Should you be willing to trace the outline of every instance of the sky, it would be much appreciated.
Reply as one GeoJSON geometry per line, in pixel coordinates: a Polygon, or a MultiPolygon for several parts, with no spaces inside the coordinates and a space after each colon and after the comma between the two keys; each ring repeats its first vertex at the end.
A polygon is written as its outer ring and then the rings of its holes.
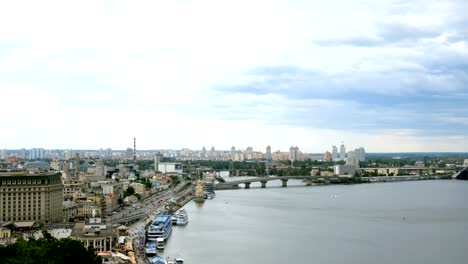
{"type": "Polygon", "coordinates": [[[342,142],[350,149],[363,146],[368,152],[395,152],[468,151],[468,12],[468,0],[244,0],[98,1],[18,1],[0,1],[0,148],[12,149],[42,147],[48,149],[97,149],[101,148],[124,149],[133,145],[133,138],[137,137],[137,149],[176,149],[187,148],[244,149],[250,146],[263,152],[268,144],[275,150],[287,151],[290,146],[297,146],[304,152],[323,152],[342,142]]]}

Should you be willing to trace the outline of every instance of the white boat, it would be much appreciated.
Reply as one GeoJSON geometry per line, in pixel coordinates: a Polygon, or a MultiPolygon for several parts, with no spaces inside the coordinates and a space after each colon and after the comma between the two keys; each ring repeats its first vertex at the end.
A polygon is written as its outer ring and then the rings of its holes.
{"type": "Polygon", "coordinates": [[[177,220],[176,221],[177,226],[178,225],[186,225],[188,222],[188,216],[185,210],[183,208],[176,213],[177,220]]]}
{"type": "Polygon", "coordinates": [[[167,264],[183,264],[184,262],[185,261],[181,258],[177,258],[171,259],[173,258],[167,258],[166,260],[167,264]]]}
{"type": "Polygon", "coordinates": [[[157,215],[152,223],[149,225],[147,233],[147,240],[152,241],[156,241],[158,237],[159,238],[163,238],[164,240],[168,238],[172,231],[172,228],[171,215],[157,215]]]}
{"type": "Polygon", "coordinates": [[[156,250],[156,243],[154,241],[150,241],[146,243],[145,250],[146,255],[149,256],[155,255],[157,253],[156,250]]]}
{"type": "Polygon", "coordinates": [[[164,240],[164,238],[160,237],[156,239],[156,248],[159,249],[164,249],[165,245],[164,240]]]}
{"type": "Polygon", "coordinates": [[[147,259],[147,263],[152,264],[168,264],[168,262],[164,259],[159,256],[155,256],[147,259]]]}
{"type": "Polygon", "coordinates": [[[207,199],[211,199],[215,198],[215,193],[213,192],[208,192],[207,194],[206,192],[207,199]]]}
{"type": "Polygon", "coordinates": [[[173,225],[177,225],[177,216],[175,214],[171,217],[171,221],[173,225]]]}

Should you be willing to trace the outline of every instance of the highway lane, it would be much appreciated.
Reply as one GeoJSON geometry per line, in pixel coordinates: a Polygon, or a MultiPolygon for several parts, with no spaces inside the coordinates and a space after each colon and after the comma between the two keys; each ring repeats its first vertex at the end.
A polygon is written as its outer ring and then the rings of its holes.
{"type": "Polygon", "coordinates": [[[158,210],[164,210],[166,205],[168,205],[171,199],[175,201],[182,196],[192,191],[192,188],[189,187],[185,188],[185,181],[174,188],[167,189],[161,192],[153,194],[153,195],[132,205],[126,206],[118,212],[114,213],[109,217],[114,222],[123,222],[127,221],[136,220],[140,218],[145,218],[151,213],[158,210]]]}

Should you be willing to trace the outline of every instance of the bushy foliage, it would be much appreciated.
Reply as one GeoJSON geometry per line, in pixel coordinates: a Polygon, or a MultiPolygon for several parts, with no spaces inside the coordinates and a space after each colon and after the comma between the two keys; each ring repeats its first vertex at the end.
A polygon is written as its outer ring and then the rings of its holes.
{"type": "Polygon", "coordinates": [[[38,239],[39,240],[32,239],[26,240],[20,239],[15,243],[4,246],[0,246],[0,263],[5,264],[60,264],[64,263],[69,264],[99,264],[103,262],[100,257],[96,256],[92,248],[86,249],[80,241],[67,238],[63,239],[57,239],[53,237],[48,233],[44,232],[44,238],[38,239]]]}

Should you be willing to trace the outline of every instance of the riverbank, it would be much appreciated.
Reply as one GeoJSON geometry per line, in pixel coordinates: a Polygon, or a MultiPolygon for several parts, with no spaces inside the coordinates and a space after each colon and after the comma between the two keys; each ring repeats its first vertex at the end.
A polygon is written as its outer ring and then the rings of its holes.
{"type": "Polygon", "coordinates": [[[431,180],[433,180],[452,179],[451,175],[432,175],[416,176],[409,175],[405,176],[389,176],[369,177],[361,177],[361,181],[364,182],[372,182],[370,183],[377,182],[389,182],[410,181],[431,180]]]}

